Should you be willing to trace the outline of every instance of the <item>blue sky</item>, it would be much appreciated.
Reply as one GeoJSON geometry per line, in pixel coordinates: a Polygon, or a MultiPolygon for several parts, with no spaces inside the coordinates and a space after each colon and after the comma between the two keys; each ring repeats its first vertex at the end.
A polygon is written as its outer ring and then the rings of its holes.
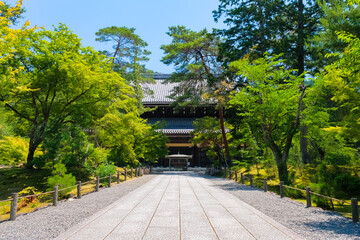
{"type": "MultiPolygon", "coordinates": [[[[112,26],[118,26],[135,27],[138,35],[149,44],[148,50],[152,52],[147,67],[152,70],[163,73],[171,73],[174,69],[160,62],[164,52],[159,48],[163,44],[168,44],[171,40],[166,34],[169,26],[179,25],[183,25],[193,30],[220,28],[225,26],[221,23],[215,23],[212,16],[212,11],[218,8],[218,0],[105,0],[101,1],[97,0],[24,0],[24,5],[26,9],[24,16],[24,20],[30,20],[32,25],[43,26],[48,29],[52,29],[52,25],[56,25],[60,22],[65,24],[81,38],[84,45],[93,47],[97,50],[104,50],[111,47],[111,43],[99,43],[95,41],[95,32],[101,28],[112,26]]],[[[8,0],[7,3],[12,3],[16,0],[8,0]]]]}

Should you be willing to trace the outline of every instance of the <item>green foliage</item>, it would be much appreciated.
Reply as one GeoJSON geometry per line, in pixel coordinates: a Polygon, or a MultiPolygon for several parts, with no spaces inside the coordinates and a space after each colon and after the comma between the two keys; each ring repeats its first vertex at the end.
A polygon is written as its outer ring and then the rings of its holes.
{"type": "Polygon", "coordinates": [[[360,10],[359,6],[351,4],[350,1],[336,0],[326,0],[328,1],[321,0],[319,2],[323,15],[320,20],[322,28],[321,29],[312,41],[312,48],[318,53],[316,57],[317,63],[317,67],[322,69],[327,65],[331,64],[334,60],[338,59],[337,56],[326,57],[327,54],[332,53],[338,53],[343,52],[345,47],[346,47],[347,43],[338,38],[338,32],[344,32],[352,34],[360,38],[360,26],[359,22],[360,10]]]}
{"type": "Polygon", "coordinates": [[[148,56],[152,53],[146,50],[148,44],[139,37],[135,32],[135,28],[119,27],[113,26],[100,29],[96,34],[96,41],[105,42],[111,42],[115,45],[112,46],[114,52],[102,51],[105,55],[112,58],[112,69],[122,75],[134,88],[139,108],[142,108],[143,90],[141,84],[144,83],[153,83],[152,72],[146,69],[145,66],[140,64],[149,60],[148,56]]]}
{"type": "Polygon", "coordinates": [[[306,64],[308,64],[313,54],[304,43],[317,33],[319,29],[318,23],[322,13],[316,0],[299,1],[269,0],[266,1],[258,0],[247,0],[243,1],[231,0],[220,0],[218,9],[212,12],[216,22],[223,20],[228,28],[216,30],[217,35],[224,39],[220,46],[220,56],[222,60],[226,65],[232,61],[235,61],[250,53],[252,59],[261,58],[265,52],[269,52],[273,54],[283,54],[282,57],[289,68],[299,69],[300,74],[305,54],[307,58],[306,64]],[[307,49],[304,52],[303,48],[307,49]]]}
{"type": "MultiPolygon", "coordinates": [[[[0,165],[6,165],[13,166],[22,165],[26,163],[26,159],[28,151],[29,144],[27,140],[21,137],[18,137],[6,136],[1,140],[0,141],[0,165]]],[[[36,151],[35,154],[36,157],[40,157],[43,153],[40,151],[36,151]]]]}
{"type": "Polygon", "coordinates": [[[65,123],[76,123],[83,126],[89,126],[96,117],[103,116],[109,106],[124,98],[124,93],[130,94],[131,90],[117,73],[110,71],[112,65],[105,56],[99,54],[89,47],[82,47],[79,38],[64,25],[60,24],[54,31],[42,30],[33,33],[28,37],[22,39],[21,47],[16,48],[18,57],[1,65],[2,72],[9,68],[18,69],[18,73],[12,77],[2,77],[0,83],[0,100],[4,103],[7,110],[11,111],[29,124],[28,134],[30,138],[27,166],[32,167],[33,154],[36,149],[46,139],[46,131],[55,132],[65,123]]]}
{"type": "Polygon", "coordinates": [[[107,161],[108,153],[109,155],[109,150],[104,148],[93,148],[93,146],[90,146],[91,149],[92,147],[92,151],[89,151],[89,155],[85,163],[85,165],[86,169],[90,172],[94,172],[100,164],[107,161]]]}
{"type": "Polygon", "coordinates": [[[287,169],[287,160],[293,137],[299,130],[300,116],[300,107],[301,101],[304,96],[305,88],[299,91],[299,87],[303,80],[302,76],[293,75],[294,69],[286,70],[282,65],[282,61],[278,61],[278,56],[272,57],[264,56],[266,57],[257,59],[252,62],[246,57],[238,61],[233,62],[231,66],[239,71],[238,74],[247,79],[248,86],[232,96],[229,102],[230,107],[238,110],[238,114],[243,120],[250,127],[252,134],[258,143],[263,144],[264,147],[269,147],[272,151],[276,160],[280,179],[284,181],[288,182],[287,169]]]}
{"type": "Polygon", "coordinates": [[[167,45],[162,45],[161,48],[164,52],[165,56],[160,60],[167,65],[172,65],[175,67],[175,71],[166,82],[179,82],[179,86],[175,87],[170,97],[174,99],[179,106],[188,104],[197,105],[203,102],[202,95],[206,92],[208,87],[212,86],[215,82],[215,76],[220,73],[220,69],[216,60],[218,48],[219,39],[213,35],[208,33],[206,29],[204,29],[198,32],[193,31],[183,26],[172,26],[167,33],[172,39],[171,43],[167,45]]]}
{"type": "MultiPolygon", "coordinates": [[[[25,10],[21,5],[17,5],[19,6],[19,8],[15,8],[12,6],[11,6],[5,2],[5,3],[1,1],[0,8],[0,16],[8,18],[13,25],[17,24],[19,19],[23,17],[21,16],[25,11],[25,10]]],[[[22,1],[21,2],[22,4],[22,1]]]]}
{"type": "MultiPolygon", "coordinates": [[[[195,130],[191,134],[192,137],[191,142],[195,145],[197,145],[206,150],[207,155],[212,161],[214,165],[225,165],[224,151],[222,141],[221,127],[218,119],[214,117],[209,117],[207,116],[196,120],[193,124],[195,130]]],[[[231,124],[225,124],[227,129],[231,129],[231,124]]],[[[230,138],[231,136],[228,132],[227,136],[230,138]]]]}
{"type": "Polygon", "coordinates": [[[158,130],[162,127],[160,123],[159,124],[155,124],[150,127],[144,134],[142,138],[138,141],[135,147],[135,151],[138,158],[142,158],[147,163],[152,163],[156,162],[157,159],[165,157],[166,156],[168,152],[168,147],[167,149],[166,143],[168,140],[167,135],[158,130]]]}
{"type": "Polygon", "coordinates": [[[98,122],[99,136],[102,146],[110,149],[108,160],[116,163],[117,166],[121,166],[128,165],[135,166],[139,165],[141,159],[151,162],[155,161],[157,158],[165,156],[167,152],[167,148],[165,144],[167,140],[166,135],[156,131],[157,127],[146,124],[146,120],[139,117],[139,114],[136,109],[132,111],[124,112],[119,112],[116,108],[114,111],[107,114],[98,122]]]}
{"type": "MultiPolygon", "coordinates": [[[[57,185],[59,188],[60,189],[68,187],[76,184],[76,180],[74,176],[71,175],[73,174],[67,174],[67,170],[64,164],[60,163],[56,163],[58,164],[55,164],[54,169],[52,172],[53,175],[49,177],[48,176],[47,183],[51,188],[52,191],[53,187],[57,185]]],[[[71,191],[71,189],[69,189],[65,190],[58,193],[65,196],[67,192],[71,191]]]]}
{"type": "Polygon", "coordinates": [[[100,177],[100,178],[108,176],[110,173],[111,175],[115,174],[116,170],[116,166],[112,165],[114,164],[102,163],[97,167],[95,171],[95,175],[100,177]]]}
{"type": "Polygon", "coordinates": [[[348,138],[353,142],[360,141],[360,95],[359,91],[360,85],[359,75],[360,63],[359,59],[360,57],[360,38],[354,36],[354,35],[343,33],[339,33],[339,39],[346,43],[347,45],[342,54],[338,54],[339,59],[332,64],[326,67],[325,83],[333,90],[334,95],[332,100],[340,103],[342,108],[346,111],[343,117],[341,124],[338,128],[330,128],[327,130],[337,132],[348,138]]]}

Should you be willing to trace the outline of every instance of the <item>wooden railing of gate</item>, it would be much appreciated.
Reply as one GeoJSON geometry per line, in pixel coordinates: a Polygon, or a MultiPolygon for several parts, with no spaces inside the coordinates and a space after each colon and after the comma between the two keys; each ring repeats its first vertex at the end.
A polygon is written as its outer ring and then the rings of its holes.
{"type": "MultiPolygon", "coordinates": [[[[292,189],[292,190],[304,192],[306,195],[306,207],[311,207],[312,205],[311,196],[313,195],[342,203],[342,204],[346,204],[351,205],[352,213],[352,218],[353,222],[359,222],[359,216],[358,199],[356,198],[351,198],[351,202],[327,196],[311,191],[311,187],[306,187],[306,189],[302,189],[290,186],[285,185],[283,181],[279,181],[281,182],[277,185],[279,187],[280,193],[280,197],[283,198],[285,197],[285,189],[292,189]]],[[[245,184],[245,180],[248,180],[251,187],[254,187],[253,175],[245,175],[245,172],[241,172],[240,175],[240,181],[238,181],[238,177],[239,173],[236,171],[228,170],[228,178],[232,180],[232,175],[234,172],[235,181],[241,183],[241,184],[245,184]]],[[[256,179],[262,182],[262,188],[266,193],[268,190],[268,186],[267,181],[269,181],[265,178],[266,179],[256,179]]],[[[210,174],[214,171],[208,169],[208,173],[210,174]]]]}
{"type": "Polygon", "coordinates": [[[115,174],[109,174],[108,176],[100,178],[99,176],[92,180],[85,182],[78,181],[76,185],[75,185],[60,189],[58,189],[58,186],[55,186],[53,191],[50,191],[42,193],[31,195],[22,196],[18,196],[18,193],[13,193],[10,199],[2,200],[1,199],[0,203],[7,202],[11,205],[10,210],[10,216],[9,220],[14,221],[17,215],[18,205],[19,200],[24,199],[28,199],[35,198],[49,194],[53,194],[52,205],[57,206],[59,198],[59,192],[67,190],[73,188],[77,188],[77,199],[80,199],[82,195],[82,186],[86,184],[95,183],[95,192],[98,192],[100,188],[100,180],[107,179],[107,187],[111,187],[112,183],[114,184],[119,184],[121,181],[121,175],[124,175],[124,181],[126,181],[129,175],[130,178],[143,176],[144,174],[148,174],[151,170],[147,168],[139,168],[132,169],[128,169],[124,168],[124,171],[119,171],[115,174]],[[113,178],[116,178],[116,183],[113,180],[113,178]]]}

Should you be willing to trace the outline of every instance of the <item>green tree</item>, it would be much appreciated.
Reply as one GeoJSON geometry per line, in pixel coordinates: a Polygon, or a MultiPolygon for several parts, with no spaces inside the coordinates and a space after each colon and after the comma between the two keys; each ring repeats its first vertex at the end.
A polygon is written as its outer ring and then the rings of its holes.
{"type": "MultiPolygon", "coordinates": [[[[216,158],[219,162],[216,164],[223,165],[227,165],[226,160],[225,153],[223,147],[223,140],[221,129],[220,121],[213,117],[205,117],[196,120],[193,124],[194,126],[194,131],[190,133],[192,137],[191,142],[196,145],[200,145],[200,147],[207,150],[207,156],[212,159],[212,156],[216,156],[216,158]]],[[[230,133],[227,133],[227,140],[231,137],[230,133]]],[[[231,126],[228,124],[226,124],[227,129],[231,129],[231,126]]]]}
{"type": "Polygon", "coordinates": [[[96,41],[103,42],[110,42],[114,44],[112,47],[113,51],[102,51],[105,55],[112,58],[112,69],[117,72],[121,73],[122,76],[134,87],[136,96],[138,100],[138,106],[141,107],[143,95],[143,91],[140,84],[147,82],[153,82],[151,75],[152,72],[146,69],[146,67],[141,63],[145,63],[149,60],[148,56],[152,53],[146,50],[148,44],[135,33],[135,28],[119,27],[113,26],[100,29],[96,34],[96,41]]]}
{"type": "Polygon", "coordinates": [[[22,6],[22,0],[20,1],[18,1],[15,7],[13,7],[5,2],[1,1],[0,2],[0,16],[8,19],[14,25],[18,23],[18,19],[22,18],[22,16],[21,16],[25,11],[25,10],[22,6]]]}
{"type": "Polygon", "coordinates": [[[225,78],[224,74],[221,70],[220,65],[217,61],[218,53],[218,45],[220,42],[219,38],[209,33],[204,29],[198,32],[193,31],[182,26],[169,27],[168,35],[172,38],[172,43],[160,46],[164,51],[165,55],[161,61],[167,65],[174,65],[176,71],[170,77],[167,81],[179,83],[174,89],[170,97],[174,99],[177,106],[197,106],[203,104],[210,105],[206,98],[211,98],[216,101],[222,132],[224,148],[226,153],[227,163],[231,164],[231,158],[226,137],[223,110],[225,104],[221,95],[216,93],[221,87],[221,83],[220,79],[225,78]],[[207,93],[209,97],[203,98],[207,93]]]}
{"type": "MultiPolygon", "coordinates": [[[[308,48],[305,48],[305,43],[319,31],[318,23],[322,13],[316,1],[312,0],[296,0],[291,1],[281,0],[271,0],[267,1],[259,0],[244,0],[240,1],[234,0],[221,0],[217,10],[213,11],[214,21],[219,21],[223,19],[228,28],[217,30],[216,33],[225,39],[220,46],[220,57],[226,66],[229,62],[237,60],[243,57],[247,54],[251,54],[251,58],[255,58],[262,57],[265,52],[273,54],[283,54],[282,57],[289,68],[293,68],[298,69],[298,75],[302,74],[305,68],[305,58],[307,58],[309,64],[309,56],[312,55],[308,48]]],[[[308,65],[308,69],[312,67],[308,65]]]]}
{"type": "Polygon", "coordinates": [[[357,37],[360,37],[360,9],[357,5],[347,4],[351,1],[337,0],[329,0],[325,1],[323,0],[319,2],[322,10],[324,14],[320,20],[321,24],[321,29],[311,43],[310,47],[311,46],[317,54],[315,55],[316,59],[315,58],[317,67],[323,70],[328,65],[338,59],[335,55],[326,57],[327,54],[332,53],[338,53],[342,52],[347,45],[347,43],[338,38],[338,32],[346,32],[352,34],[357,37]]]}
{"type": "Polygon", "coordinates": [[[160,60],[167,65],[174,65],[175,71],[167,81],[170,82],[178,82],[179,86],[175,88],[170,96],[174,99],[179,106],[188,105],[197,105],[203,102],[202,95],[207,92],[208,87],[212,86],[215,82],[215,78],[220,72],[219,65],[216,60],[218,53],[218,49],[219,39],[213,35],[208,33],[206,29],[204,29],[198,32],[193,31],[183,26],[174,26],[169,28],[169,32],[166,33],[172,38],[172,42],[167,45],[162,45],[161,48],[164,52],[165,56],[160,60]]]}
{"type": "MultiPolygon", "coordinates": [[[[217,34],[225,39],[220,45],[220,57],[226,65],[231,61],[237,60],[241,58],[246,54],[250,54],[251,58],[255,59],[262,56],[266,52],[273,54],[282,54],[281,58],[289,69],[297,69],[297,75],[303,74],[305,70],[314,70],[318,67],[313,63],[318,54],[317,49],[308,47],[306,43],[310,41],[319,31],[319,20],[322,16],[322,12],[316,0],[294,0],[290,1],[282,0],[272,0],[268,1],[258,0],[245,0],[241,1],[229,0],[221,0],[218,9],[213,12],[215,20],[218,21],[223,18],[228,27],[227,29],[217,30],[217,34]]],[[[300,145],[302,154],[303,162],[310,163],[310,157],[308,151],[308,142],[306,138],[307,126],[302,124],[301,131],[302,135],[300,145]]]]}
{"type": "Polygon", "coordinates": [[[138,157],[144,159],[145,162],[150,164],[155,163],[157,159],[162,158],[166,156],[168,152],[168,148],[166,145],[166,143],[168,139],[166,135],[160,131],[158,130],[162,127],[160,123],[158,124],[153,124],[136,143],[135,146],[135,151],[138,157]]]}
{"type": "Polygon", "coordinates": [[[79,38],[64,25],[60,24],[54,31],[43,30],[35,32],[20,41],[19,47],[14,47],[16,54],[1,65],[0,100],[4,104],[6,109],[13,112],[16,116],[28,124],[27,132],[30,139],[27,161],[27,167],[32,168],[35,150],[45,140],[47,131],[54,131],[66,123],[80,123],[84,126],[90,126],[94,119],[104,116],[107,107],[119,101],[132,92],[130,87],[126,85],[120,75],[111,71],[111,64],[107,58],[88,47],[82,47],[79,38]],[[16,69],[14,74],[6,74],[7,69],[16,69]]]}
{"type": "MultiPolygon", "coordinates": [[[[67,174],[67,170],[64,164],[60,163],[57,163],[55,166],[53,171],[52,172],[53,175],[48,178],[47,181],[48,186],[52,187],[48,190],[52,190],[54,186],[58,186],[59,188],[60,189],[68,187],[76,184],[76,179],[71,173],[67,174]]],[[[72,190],[70,189],[66,189],[68,190],[61,191],[61,195],[65,195],[68,192],[72,190]]]]}
{"type": "Polygon", "coordinates": [[[247,79],[249,84],[248,86],[232,96],[229,102],[230,107],[238,109],[238,115],[243,118],[244,123],[247,123],[251,131],[257,142],[262,142],[265,147],[269,147],[272,151],[277,164],[280,181],[281,180],[289,183],[287,166],[287,162],[293,137],[299,130],[300,116],[302,101],[305,95],[305,87],[299,92],[299,87],[303,80],[302,76],[293,75],[293,69],[287,70],[283,67],[283,62],[274,57],[270,57],[266,56],[258,59],[252,62],[246,57],[238,61],[231,63],[231,66],[238,70],[238,74],[247,79]]]}
{"type": "Polygon", "coordinates": [[[360,95],[359,91],[360,85],[359,77],[360,63],[359,59],[360,57],[360,38],[354,36],[354,35],[346,33],[339,33],[339,39],[348,44],[345,48],[343,53],[336,54],[336,57],[339,59],[332,64],[326,67],[325,84],[333,90],[334,95],[332,99],[333,100],[341,104],[342,109],[346,110],[344,117],[337,127],[327,129],[329,130],[336,131],[345,135],[349,141],[354,142],[360,141],[360,95]]]}

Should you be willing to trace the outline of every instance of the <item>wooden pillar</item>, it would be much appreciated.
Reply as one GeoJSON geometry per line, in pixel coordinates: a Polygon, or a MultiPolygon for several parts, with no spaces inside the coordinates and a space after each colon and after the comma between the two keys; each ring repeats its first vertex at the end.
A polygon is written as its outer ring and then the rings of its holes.
{"type": "Polygon", "coordinates": [[[310,187],[306,187],[306,207],[311,207],[312,203],[311,202],[311,191],[310,193],[311,189],[310,187]]]}
{"type": "Polygon", "coordinates": [[[58,198],[58,186],[54,186],[53,201],[53,206],[57,206],[58,198]]]}
{"type": "Polygon", "coordinates": [[[127,181],[127,168],[125,166],[125,181],[127,181]]]}
{"type": "Polygon", "coordinates": [[[264,182],[264,192],[267,192],[268,190],[267,180],[265,177],[264,182]]]}
{"type": "Polygon", "coordinates": [[[80,199],[81,197],[81,181],[78,181],[77,184],[77,198],[80,199]]]}
{"type": "Polygon", "coordinates": [[[353,222],[359,222],[359,215],[358,204],[358,200],[357,198],[353,198],[351,199],[352,211],[352,218],[353,222]]]}
{"type": "Polygon", "coordinates": [[[117,171],[117,184],[121,183],[120,182],[120,171],[117,171]]]}
{"type": "Polygon", "coordinates": [[[99,190],[99,176],[96,176],[96,184],[95,191],[98,192],[99,190]]]}
{"type": "Polygon", "coordinates": [[[280,181],[280,196],[281,198],[285,197],[285,196],[284,181],[280,181]]]}
{"type": "Polygon", "coordinates": [[[14,221],[16,219],[17,211],[18,194],[19,193],[12,193],[12,199],[10,213],[10,221],[14,221]]]}
{"type": "Polygon", "coordinates": [[[111,187],[111,174],[109,174],[108,179],[108,187],[111,187]]]}

